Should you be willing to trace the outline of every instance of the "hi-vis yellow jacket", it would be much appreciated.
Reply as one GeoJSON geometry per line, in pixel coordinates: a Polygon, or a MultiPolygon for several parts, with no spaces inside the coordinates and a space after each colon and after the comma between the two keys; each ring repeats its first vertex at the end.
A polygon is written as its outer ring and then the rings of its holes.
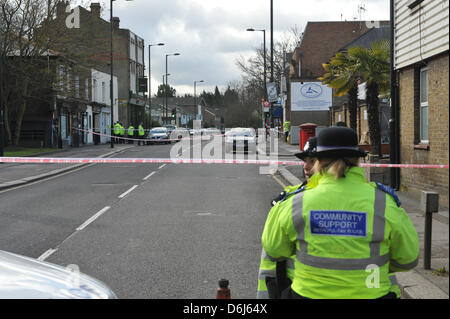
{"type": "Polygon", "coordinates": [[[279,203],[271,210],[267,219],[262,237],[263,250],[274,260],[295,256],[295,269],[291,288],[297,293],[308,298],[329,298],[338,299],[361,298],[368,299],[381,297],[393,291],[392,272],[409,270],[417,266],[419,251],[417,232],[408,216],[392,197],[381,190],[373,183],[365,181],[363,168],[353,167],[347,171],[345,178],[336,179],[327,173],[321,175],[315,174],[310,180],[311,189],[294,195],[279,203]]]}

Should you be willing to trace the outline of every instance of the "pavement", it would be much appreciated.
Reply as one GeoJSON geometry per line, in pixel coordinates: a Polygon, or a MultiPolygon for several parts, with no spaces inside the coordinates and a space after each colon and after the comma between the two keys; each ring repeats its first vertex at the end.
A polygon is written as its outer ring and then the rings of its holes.
{"type": "MultiPolygon", "coordinates": [[[[407,272],[397,273],[397,279],[401,288],[403,299],[449,299],[449,279],[448,275],[449,267],[449,211],[448,207],[439,207],[439,211],[433,214],[432,229],[431,270],[424,269],[423,257],[424,255],[424,239],[425,219],[420,207],[420,198],[416,198],[407,192],[400,191],[396,192],[399,197],[403,207],[408,214],[415,227],[419,237],[420,249],[419,263],[417,267],[411,271],[407,272]]],[[[302,166],[296,165],[294,166],[285,166],[279,167],[279,174],[291,185],[296,185],[301,183],[304,179],[302,166]]],[[[293,155],[299,152],[299,145],[291,145],[280,139],[278,143],[278,154],[285,156],[291,155],[293,160],[297,159],[293,155]]]]}
{"type": "MultiPolygon", "coordinates": [[[[440,207],[439,212],[433,214],[432,237],[431,271],[423,268],[424,221],[424,215],[420,208],[420,199],[415,198],[406,192],[397,192],[403,207],[411,219],[418,233],[420,244],[420,256],[419,265],[412,271],[397,274],[397,278],[402,291],[402,297],[406,299],[449,299],[449,279],[448,275],[449,265],[449,212],[448,207],[440,207]]],[[[0,191],[30,183],[74,170],[82,166],[94,164],[28,164],[0,163],[0,191]]],[[[108,157],[122,152],[134,146],[116,144],[113,149],[108,145],[91,145],[48,153],[34,154],[33,157],[67,157],[71,158],[92,157],[108,157]]],[[[301,165],[283,166],[277,168],[280,174],[288,184],[293,185],[300,184],[304,178],[301,165]]],[[[279,139],[277,155],[288,160],[296,160],[295,153],[299,152],[299,146],[289,144],[279,139]]]]}

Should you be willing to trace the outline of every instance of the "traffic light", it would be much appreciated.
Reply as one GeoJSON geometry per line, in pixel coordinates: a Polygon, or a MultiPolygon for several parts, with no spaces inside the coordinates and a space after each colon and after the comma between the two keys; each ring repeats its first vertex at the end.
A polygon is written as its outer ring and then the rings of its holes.
{"type": "Polygon", "coordinates": [[[265,119],[266,118],[270,118],[270,112],[264,112],[265,119]]]}
{"type": "Polygon", "coordinates": [[[172,113],[171,117],[174,118],[176,117],[176,108],[174,108],[172,109],[172,113]]]}

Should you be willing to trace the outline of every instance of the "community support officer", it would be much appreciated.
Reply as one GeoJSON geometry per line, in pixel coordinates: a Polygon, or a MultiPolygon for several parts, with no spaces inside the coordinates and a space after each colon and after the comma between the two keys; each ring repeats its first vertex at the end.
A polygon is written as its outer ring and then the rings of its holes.
{"type": "MultiPolygon", "coordinates": [[[[292,282],[294,271],[294,265],[295,255],[285,260],[277,262],[268,257],[263,248],[262,252],[258,277],[257,299],[279,299],[282,291],[288,288],[292,282]]],[[[309,179],[313,174],[313,168],[315,161],[316,141],[316,137],[310,137],[306,143],[302,152],[295,154],[295,156],[304,162],[303,167],[305,181],[298,185],[286,187],[277,197],[272,200],[271,205],[275,206],[281,201],[283,201],[287,198],[307,189],[306,185],[309,179]]]]}
{"type": "Polygon", "coordinates": [[[395,194],[389,188],[365,181],[363,168],[358,167],[359,159],[366,154],[358,148],[357,137],[353,129],[342,127],[331,127],[320,131],[317,140],[316,162],[314,168],[316,173],[310,178],[311,189],[292,196],[280,203],[269,213],[262,236],[262,243],[266,254],[275,260],[296,256],[293,281],[288,296],[295,299],[313,298],[354,299],[397,298],[392,289],[390,273],[411,270],[417,265],[419,253],[418,236],[413,224],[398,202],[395,194]]]}
{"type": "Polygon", "coordinates": [[[306,185],[309,179],[314,173],[313,167],[315,162],[315,154],[317,141],[317,137],[310,137],[306,143],[302,152],[294,154],[295,156],[303,161],[303,169],[305,180],[301,184],[297,185],[291,185],[286,187],[277,197],[272,200],[271,205],[273,206],[279,201],[283,199],[287,194],[292,193],[306,185]]]}

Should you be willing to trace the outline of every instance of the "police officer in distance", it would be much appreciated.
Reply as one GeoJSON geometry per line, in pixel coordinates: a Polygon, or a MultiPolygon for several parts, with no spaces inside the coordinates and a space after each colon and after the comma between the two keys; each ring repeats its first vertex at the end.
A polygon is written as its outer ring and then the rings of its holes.
{"type": "Polygon", "coordinates": [[[263,247],[268,256],[275,260],[296,256],[293,281],[289,293],[289,298],[300,299],[310,298],[325,299],[362,299],[395,298],[399,296],[392,292],[391,273],[398,271],[409,271],[418,264],[419,247],[417,233],[407,214],[399,205],[394,193],[388,188],[365,181],[363,168],[358,167],[359,158],[366,155],[358,146],[356,133],[352,129],[344,127],[332,127],[320,131],[317,140],[316,162],[314,167],[315,173],[310,180],[311,189],[289,197],[275,206],[270,212],[265,225],[262,240],[263,247]],[[377,275],[370,277],[376,271],[377,275]]]}

